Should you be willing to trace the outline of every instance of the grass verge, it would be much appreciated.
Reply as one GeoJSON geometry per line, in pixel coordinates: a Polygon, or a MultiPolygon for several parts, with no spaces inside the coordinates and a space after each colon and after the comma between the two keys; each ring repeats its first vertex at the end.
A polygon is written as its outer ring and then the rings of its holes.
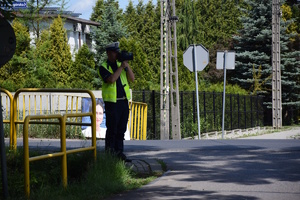
{"type": "MultiPolygon", "coordinates": [[[[88,152],[73,154],[68,155],[68,187],[64,189],[61,182],[61,162],[59,157],[38,161],[30,162],[30,199],[33,200],[51,200],[71,200],[94,199],[104,199],[113,195],[138,188],[154,180],[157,176],[150,174],[147,176],[143,175],[142,177],[126,166],[124,162],[104,152],[98,152],[96,162],[93,158],[92,153],[88,152]]],[[[7,162],[8,184],[9,196],[8,200],[21,200],[25,199],[24,184],[23,149],[19,149],[16,151],[8,151],[7,156],[7,162]]],[[[29,156],[39,155],[42,153],[35,151],[29,156]]],[[[2,181],[0,186],[1,198],[2,196],[2,181]]]]}

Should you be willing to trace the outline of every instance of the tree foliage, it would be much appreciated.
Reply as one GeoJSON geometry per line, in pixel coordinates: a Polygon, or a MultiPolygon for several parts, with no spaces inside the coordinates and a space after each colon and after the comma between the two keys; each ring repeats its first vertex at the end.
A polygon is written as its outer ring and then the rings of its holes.
{"type": "MultiPolygon", "coordinates": [[[[249,5],[249,9],[242,9],[247,14],[240,19],[243,24],[243,28],[239,30],[239,34],[234,37],[235,41],[236,59],[236,66],[234,72],[231,76],[231,81],[239,85],[244,89],[249,90],[256,80],[262,83],[265,83],[265,90],[261,90],[260,93],[266,93],[266,99],[264,100],[270,103],[271,92],[272,88],[270,76],[272,73],[272,23],[272,5],[270,1],[266,0],[261,1],[255,0],[248,0],[245,2],[249,5]],[[260,80],[253,79],[253,74],[257,73],[258,68],[261,75],[257,78],[260,80]],[[252,72],[255,67],[256,72],[252,72]]],[[[298,104],[300,96],[299,85],[300,70],[299,69],[299,51],[294,50],[289,47],[292,35],[288,33],[289,21],[281,20],[280,42],[281,46],[281,71],[282,99],[283,105],[293,103],[298,104]]]]}
{"type": "MultiPolygon", "coordinates": [[[[134,90],[151,89],[159,90],[160,84],[160,42],[161,16],[160,0],[155,6],[151,0],[145,4],[140,0],[136,6],[131,0],[125,10],[120,9],[118,1],[114,0],[97,0],[90,20],[100,22],[101,26],[92,30],[92,38],[95,42],[94,48],[96,52],[93,56],[84,44],[75,56],[75,61],[71,60],[70,50],[67,44],[66,31],[63,27],[63,20],[59,18],[53,21],[49,30],[41,26],[38,32],[39,21],[43,20],[38,12],[44,7],[50,5],[57,0],[29,0],[29,7],[19,25],[15,25],[14,29],[17,37],[17,50],[12,60],[0,69],[1,86],[12,91],[22,87],[65,87],[78,88],[101,89],[101,80],[98,76],[97,69],[106,58],[105,46],[111,42],[120,41],[122,50],[134,52],[134,60],[130,62],[135,74],[135,81],[131,86],[134,90]],[[31,41],[35,46],[30,47],[27,27],[34,28],[39,36],[36,41],[31,41]]],[[[190,44],[201,44],[209,49],[210,61],[208,65],[202,72],[198,72],[198,80],[202,90],[206,89],[223,82],[223,70],[216,70],[216,50],[229,50],[234,49],[236,53],[236,69],[228,72],[228,79],[233,85],[237,84],[248,91],[253,93],[253,87],[259,93],[270,93],[271,89],[270,79],[271,69],[271,1],[263,0],[176,0],[176,14],[179,18],[177,24],[177,49],[179,90],[195,90],[195,73],[189,71],[183,64],[183,54],[190,44]]],[[[282,30],[281,35],[282,95],[286,103],[299,101],[299,52],[299,7],[295,6],[294,0],[288,0],[282,7],[283,19],[281,23],[282,30]]],[[[65,1],[62,1],[62,10],[65,1]]]]}
{"type": "Polygon", "coordinates": [[[53,22],[50,27],[50,39],[49,37],[51,47],[48,53],[49,58],[53,59],[52,60],[51,65],[50,72],[52,72],[55,78],[56,86],[56,87],[60,88],[64,88],[68,87],[67,85],[69,68],[71,67],[72,63],[71,56],[70,47],[67,40],[67,34],[62,20],[59,15],[58,18],[54,19],[53,22]]]}
{"type": "Polygon", "coordinates": [[[76,55],[75,56],[75,60],[72,66],[69,70],[69,83],[72,89],[73,88],[90,89],[94,89],[98,82],[96,76],[97,78],[97,72],[95,69],[95,65],[94,56],[92,52],[91,52],[86,44],[84,44],[78,51],[76,55]]]}
{"type": "Polygon", "coordinates": [[[28,30],[25,26],[21,24],[19,20],[14,20],[12,24],[12,27],[14,30],[16,38],[16,49],[15,53],[10,61],[0,68],[0,83],[2,88],[5,88],[10,91],[14,91],[19,88],[22,87],[27,73],[26,66],[29,60],[27,54],[30,49],[30,36],[28,30]]]}
{"type": "MultiPolygon", "coordinates": [[[[92,37],[95,42],[95,46],[94,47],[96,52],[97,52],[95,56],[96,61],[96,65],[99,67],[107,58],[105,48],[106,45],[119,40],[123,37],[127,37],[127,30],[126,28],[118,18],[118,17],[120,10],[118,10],[118,6],[115,5],[119,3],[114,0],[108,0],[103,2],[103,8],[97,7],[97,9],[103,9],[102,19],[101,24],[101,26],[95,29],[93,29],[92,37]]],[[[98,16],[92,14],[92,16],[96,19],[98,19],[98,16]]],[[[94,9],[94,14],[96,11],[96,9],[94,9]]]]}

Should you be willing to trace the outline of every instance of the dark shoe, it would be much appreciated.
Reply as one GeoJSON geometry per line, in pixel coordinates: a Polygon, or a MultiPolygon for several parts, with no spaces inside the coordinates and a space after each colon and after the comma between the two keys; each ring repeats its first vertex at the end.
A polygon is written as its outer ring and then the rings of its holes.
{"type": "Polygon", "coordinates": [[[128,159],[125,154],[121,153],[120,154],[119,152],[118,157],[125,162],[132,162],[132,160],[128,159]]]}

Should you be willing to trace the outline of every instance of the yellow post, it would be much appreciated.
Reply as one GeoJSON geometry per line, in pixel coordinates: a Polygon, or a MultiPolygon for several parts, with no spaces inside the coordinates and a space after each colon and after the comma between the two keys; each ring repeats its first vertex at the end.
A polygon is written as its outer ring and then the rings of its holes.
{"type": "Polygon", "coordinates": [[[25,119],[23,130],[23,142],[24,160],[24,173],[25,189],[25,193],[28,198],[29,198],[30,194],[30,180],[29,163],[29,152],[28,135],[28,130],[30,118],[30,116],[27,116],[25,119]]]}
{"type": "Polygon", "coordinates": [[[40,95],[40,113],[42,116],[42,95],[40,95]]]}
{"type": "MultiPolygon", "coordinates": [[[[49,95],[46,95],[46,114],[49,114],[48,110],[49,108],[48,109],[49,99],[49,95]]],[[[51,111],[50,112],[51,114],[51,111]]]]}
{"type": "Polygon", "coordinates": [[[32,114],[31,113],[31,109],[29,108],[31,108],[30,103],[31,96],[29,94],[28,99],[28,115],[32,114]]]}
{"type": "Polygon", "coordinates": [[[147,136],[147,104],[145,104],[144,108],[143,123],[144,123],[143,126],[143,140],[146,140],[147,136]]]}
{"type": "MultiPolygon", "coordinates": [[[[22,118],[24,121],[26,114],[26,110],[25,99],[25,95],[23,95],[23,105],[22,103],[23,107],[23,114],[22,118]]],[[[20,119],[19,114],[19,101],[17,101],[18,105],[18,119],[20,119]]]]}
{"type": "Polygon", "coordinates": [[[91,97],[92,103],[92,115],[91,119],[92,127],[91,126],[92,130],[92,146],[95,147],[94,152],[94,158],[96,161],[96,101],[93,93],[90,94],[92,98],[91,97]]]}
{"type": "Polygon", "coordinates": [[[142,129],[141,125],[140,120],[141,122],[141,113],[140,115],[141,111],[141,106],[143,105],[138,105],[138,111],[137,109],[138,115],[136,116],[138,119],[138,124],[137,127],[138,127],[137,131],[138,129],[137,134],[137,139],[139,139],[140,141],[141,137],[141,129],[142,131],[141,127],[142,129]]]}
{"type": "Polygon", "coordinates": [[[60,97],[61,96],[56,97],[58,98],[58,109],[59,113],[61,113],[60,110],[60,99],[59,101],[60,97]]]}
{"type": "MultiPolygon", "coordinates": [[[[76,102],[76,113],[78,113],[78,99],[79,99],[77,95],[76,102]]],[[[75,130],[75,134],[77,134],[78,125],[77,127],[76,125],[75,130]]],[[[79,121],[77,120],[79,119],[75,118],[75,122],[79,121]]]]}
{"type": "Polygon", "coordinates": [[[68,113],[68,96],[66,96],[66,113],[68,113]]]}
{"type": "MultiPolygon", "coordinates": [[[[6,95],[6,117],[8,114],[8,108],[7,110],[8,106],[8,97],[6,95]]],[[[1,97],[2,99],[2,96],[1,97]]],[[[2,100],[2,102],[3,102],[3,101],[2,100]]],[[[11,103],[11,102],[10,101],[10,103],[11,103]]]]}
{"type": "Polygon", "coordinates": [[[136,109],[137,105],[135,105],[134,108],[134,138],[138,139],[137,138],[137,122],[136,124],[137,118],[137,107],[136,109]]]}
{"type": "Polygon", "coordinates": [[[34,95],[34,113],[36,116],[36,106],[37,108],[36,101],[36,95],[34,95]]]}
{"type": "MultiPolygon", "coordinates": [[[[14,137],[14,131],[13,116],[14,118],[13,113],[14,115],[13,108],[13,97],[11,93],[7,90],[2,88],[0,88],[1,92],[7,93],[6,94],[8,97],[10,101],[10,136],[9,134],[10,140],[10,148],[13,149],[11,148],[15,145],[16,141],[16,137],[14,137]]],[[[8,105],[8,99],[6,99],[7,107],[8,105]]],[[[8,112],[8,109],[5,110],[8,112]]],[[[0,98],[2,98],[1,95],[0,98]]]]}
{"type": "Polygon", "coordinates": [[[62,165],[62,179],[63,187],[66,188],[67,186],[67,162],[66,145],[66,121],[67,117],[65,114],[62,119],[62,121],[60,118],[61,132],[61,152],[63,152],[63,155],[61,159],[62,165]]]}
{"type": "Polygon", "coordinates": [[[73,99],[74,99],[72,95],[71,97],[71,113],[73,113],[73,99]]]}

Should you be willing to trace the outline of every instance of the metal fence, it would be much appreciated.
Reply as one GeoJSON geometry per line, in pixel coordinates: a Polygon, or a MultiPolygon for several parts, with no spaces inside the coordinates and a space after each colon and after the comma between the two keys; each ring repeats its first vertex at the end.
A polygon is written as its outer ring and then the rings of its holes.
{"type": "MultiPolygon", "coordinates": [[[[225,121],[225,130],[244,129],[264,125],[264,109],[262,96],[253,96],[233,94],[226,94],[225,121]]],[[[204,133],[214,131],[220,131],[222,128],[222,104],[223,92],[199,92],[199,101],[200,115],[201,133],[204,133]]],[[[134,101],[137,101],[147,103],[148,107],[147,134],[147,139],[160,139],[160,91],[132,91],[134,101]]],[[[196,136],[197,132],[197,113],[196,96],[195,92],[180,92],[180,110],[181,132],[182,137],[196,136]]],[[[170,118],[170,132],[171,130],[171,116],[170,118]]]]}

